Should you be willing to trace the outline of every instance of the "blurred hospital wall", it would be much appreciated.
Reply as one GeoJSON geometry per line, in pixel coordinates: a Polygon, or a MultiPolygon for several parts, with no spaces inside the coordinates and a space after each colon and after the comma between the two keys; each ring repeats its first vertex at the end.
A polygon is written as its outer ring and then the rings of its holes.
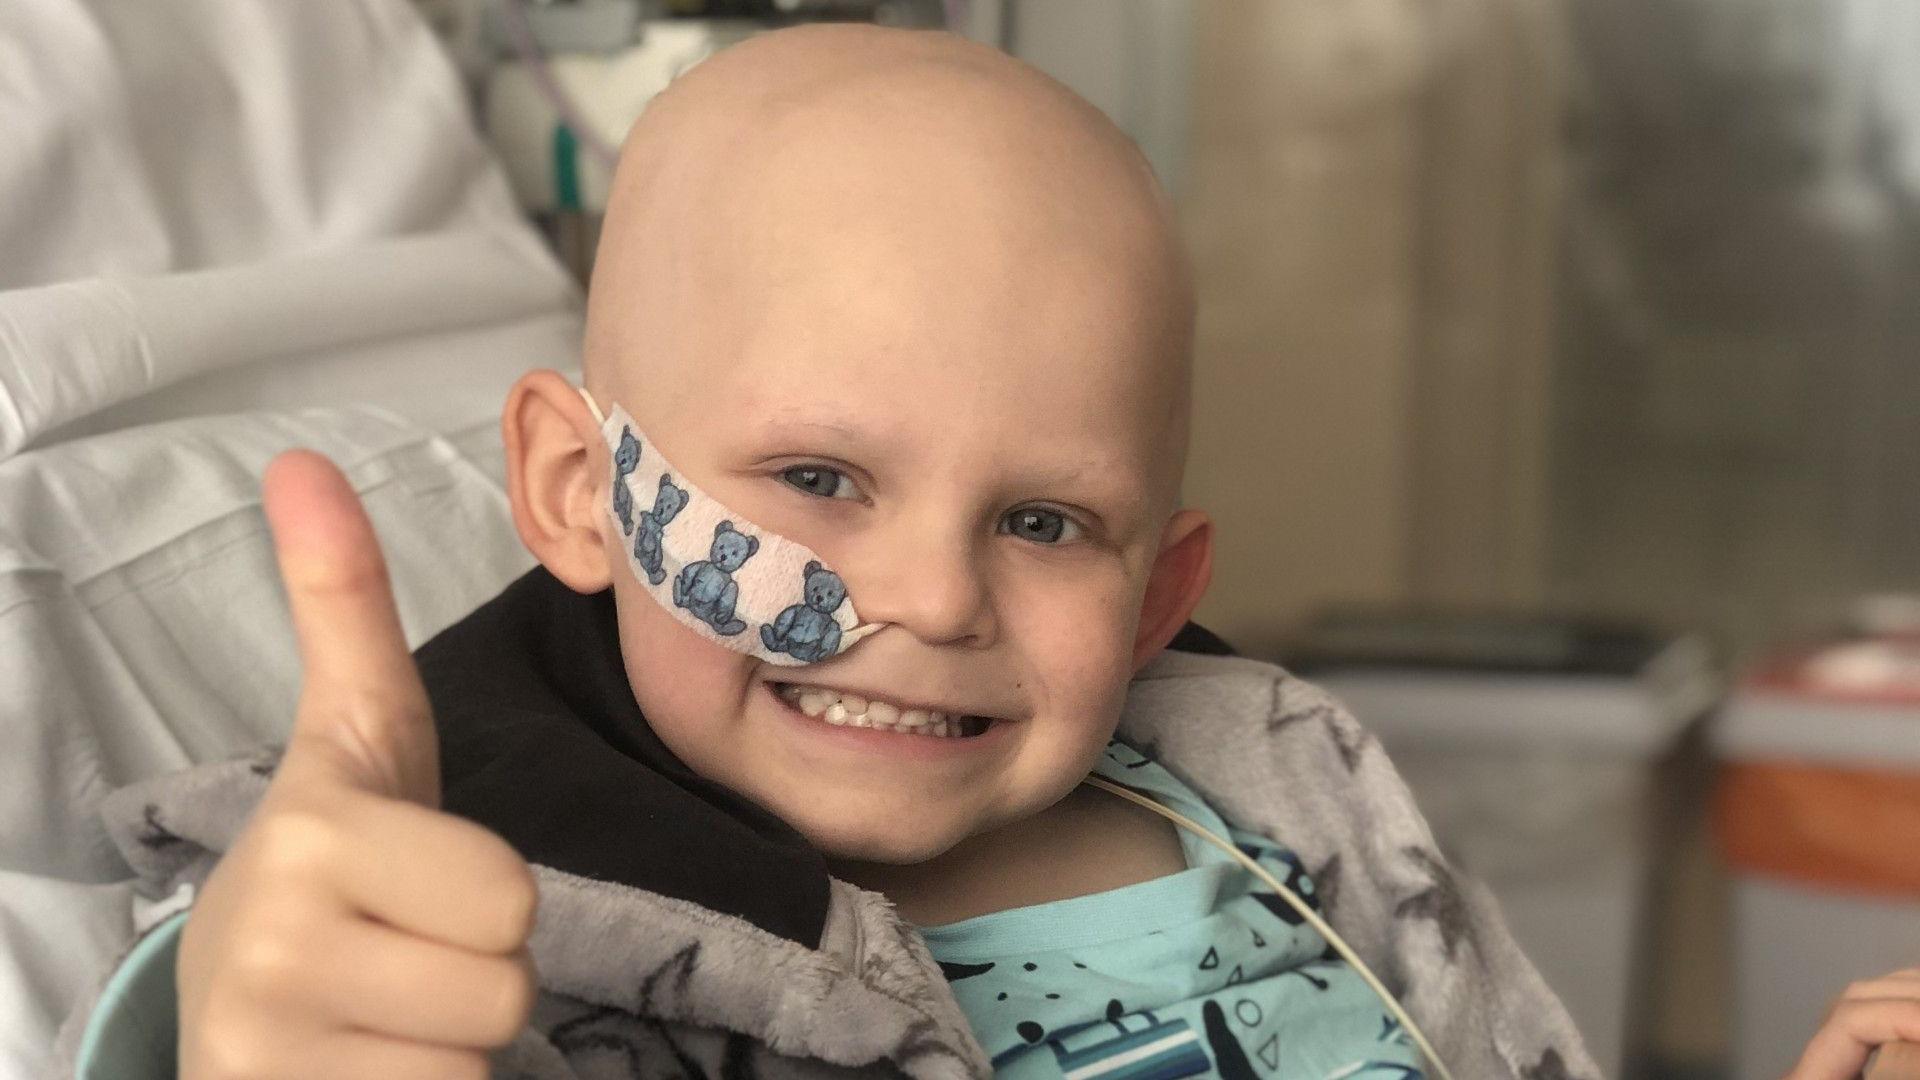
{"type": "MultiPolygon", "coordinates": [[[[1349,0],[1212,0],[1192,5],[1191,128],[1178,189],[1200,282],[1195,435],[1187,492],[1220,523],[1216,585],[1198,618],[1255,655],[1278,656],[1305,620],[1330,604],[1562,612],[1701,633],[1734,676],[1771,650],[1831,632],[1864,597],[1920,591],[1920,7],[1903,0],[1349,0]]],[[[1737,1046],[1758,1030],[1748,973],[1797,947],[1780,938],[1738,957],[1743,870],[1722,865],[1700,807],[1715,774],[1694,743],[1663,748],[1664,807],[1629,997],[1624,1076],[1744,1076],[1737,1046]]],[[[1805,934],[1811,956],[1903,945],[1846,917],[1844,893],[1803,894],[1842,913],[1805,934]]],[[[1811,1002],[1870,972],[1847,960],[1796,975],[1811,1002]]],[[[1765,1013],[1788,1045],[1812,1032],[1817,1006],[1765,1013]]],[[[1846,767],[1912,771],[1911,760],[1869,755],[1846,767]]],[[[1548,715],[1515,741],[1550,743],[1548,715]]]]}
{"type": "Polygon", "coordinates": [[[1201,283],[1195,440],[1188,491],[1221,522],[1217,584],[1201,618],[1244,647],[1264,651],[1322,603],[1358,601],[1525,607],[1617,615],[1709,631],[1731,656],[1835,622],[1857,596],[1915,588],[1920,548],[1920,302],[1920,240],[1920,8],[1881,0],[1467,0],[1411,5],[1385,0],[1215,0],[1193,5],[1192,126],[1179,190],[1201,283]]]}
{"type": "Polygon", "coordinates": [[[1563,184],[1558,125],[1564,78],[1562,0],[1475,0],[1420,6],[1373,0],[1343,4],[1229,0],[1195,5],[1194,122],[1183,204],[1201,290],[1194,448],[1187,490],[1220,522],[1217,582],[1201,618],[1247,649],[1266,650],[1304,613],[1327,601],[1533,601],[1545,589],[1544,456],[1554,252],[1563,184]]]}

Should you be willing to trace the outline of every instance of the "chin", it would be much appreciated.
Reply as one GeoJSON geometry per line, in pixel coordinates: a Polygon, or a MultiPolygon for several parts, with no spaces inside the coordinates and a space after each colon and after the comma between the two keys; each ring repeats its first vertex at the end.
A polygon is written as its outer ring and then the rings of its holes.
{"type": "Polygon", "coordinates": [[[893,865],[912,865],[930,861],[945,853],[967,836],[967,830],[959,828],[929,829],[923,822],[907,829],[899,819],[883,823],[863,822],[788,820],[828,860],[893,865]]]}

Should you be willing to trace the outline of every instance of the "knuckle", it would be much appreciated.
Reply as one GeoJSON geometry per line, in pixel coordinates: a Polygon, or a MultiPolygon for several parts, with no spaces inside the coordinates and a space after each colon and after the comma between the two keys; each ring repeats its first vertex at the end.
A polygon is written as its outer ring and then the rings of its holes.
{"type": "Polygon", "coordinates": [[[538,888],[528,865],[502,841],[489,837],[492,841],[482,858],[476,874],[474,897],[480,901],[480,909],[502,951],[519,948],[531,934],[538,904],[538,888]]]}
{"type": "Polygon", "coordinates": [[[232,967],[239,981],[256,993],[278,991],[296,981],[302,969],[302,962],[297,949],[286,935],[256,930],[233,943],[232,967]]]}
{"type": "Polygon", "coordinates": [[[331,704],[347,723],[338,730],[353,741],[352,749],[363,754],[372,746],[379,746],[383,741],[386,729],[394,725],[411,726],[431,725],[431,718],[424,701],[411,685],[374,682],[336,687],[331,704]]]}
{"type": "Polygon", "coordinates": [[[271,1040],[264,1039],[252,1028],[240,1027],[225,1031],[202,1044],[202,1067],[196,1075],[213,1080],[262,1080],[276,1073],[271,1040]]]}
{"type": "Polygon", "coordinates": [[[523,864],[517,864],[504,876],[499,895],[504,926],[512,946],[517,947],[524,943],[531,934],[538,906],[538,891],[529,869],[523,864]]]}
{"type": "Polygon", "coordinates": [[[277,812],[257,823],[259,847],[268,862],[276,869],[301,871],[314,869],[326,865],[335,859],[342,840],[337,825],[327,817],[317,811],[301,809],[277,812]]]}
{"type": "Polygon", "coordinates": [[[1860,980],[1848,984],[1836,1000],[1836,1008],[1851,1003],[1875,996],[1880,989],[1874,980],[1860,980]]]}
{"type": "Polygon", "coordinates": [[[437,1080],[486,1080],[489,1074],[488,1060],[484,1055],[476,1053],[462,1053],[452,1056],[436,1074],[437,1080]]]}
{"type": "Polygon", "coordinates": [[[513,1041],[524,1026],[533,1008],[536,992],[533,980],[526,970],[517,965],[492,981],[486,990],[487,1005],[482,1024],[482,1036],[489,1046],[503,1046],[513,1041]]]}
{"type": "Polygon", "coordinates": [[[377,549],[356,548],[325,559],[300,559],[282,567],[282,574],[289,592],[300,598],[334,603],[355,600],[390,586],[384,558],[377,549]]]}

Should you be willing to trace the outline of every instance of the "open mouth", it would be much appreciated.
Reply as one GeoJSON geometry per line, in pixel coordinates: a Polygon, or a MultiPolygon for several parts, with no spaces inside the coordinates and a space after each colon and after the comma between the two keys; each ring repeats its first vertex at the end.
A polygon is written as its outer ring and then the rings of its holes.
{"type": "Polygon", "coordinates": [[[993,723],[991,718],[907,706],[824,688],[776,682],[772,687],[779,697],[805,715],[833,726],[866,728],[902,734],[941,738],[970,738],[984,733],[993,723]]]}

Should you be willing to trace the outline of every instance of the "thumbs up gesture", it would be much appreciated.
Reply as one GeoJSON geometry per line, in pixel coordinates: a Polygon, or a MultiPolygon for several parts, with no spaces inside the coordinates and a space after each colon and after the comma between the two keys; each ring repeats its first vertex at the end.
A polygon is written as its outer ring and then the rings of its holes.
{"type": "Polygon", "coordinates": [[[385,568],[372,528],[344,476],[317,454],[296,451],[275,459],[265,475],[265,504],[298,640],[305,677],[294,728],[272,785],[244,830],[205,885],[184,929],[176,976],[180,995],[180,1075],[188,1080],[318,1077],[484,1077],[487,1051],[512,1041],[531,1009],[536,987],[525,949],[537,895],[528,866],[505,842],[479,826],[439,811],[438,745],[426,695],[403,637],[385,568]]]}

